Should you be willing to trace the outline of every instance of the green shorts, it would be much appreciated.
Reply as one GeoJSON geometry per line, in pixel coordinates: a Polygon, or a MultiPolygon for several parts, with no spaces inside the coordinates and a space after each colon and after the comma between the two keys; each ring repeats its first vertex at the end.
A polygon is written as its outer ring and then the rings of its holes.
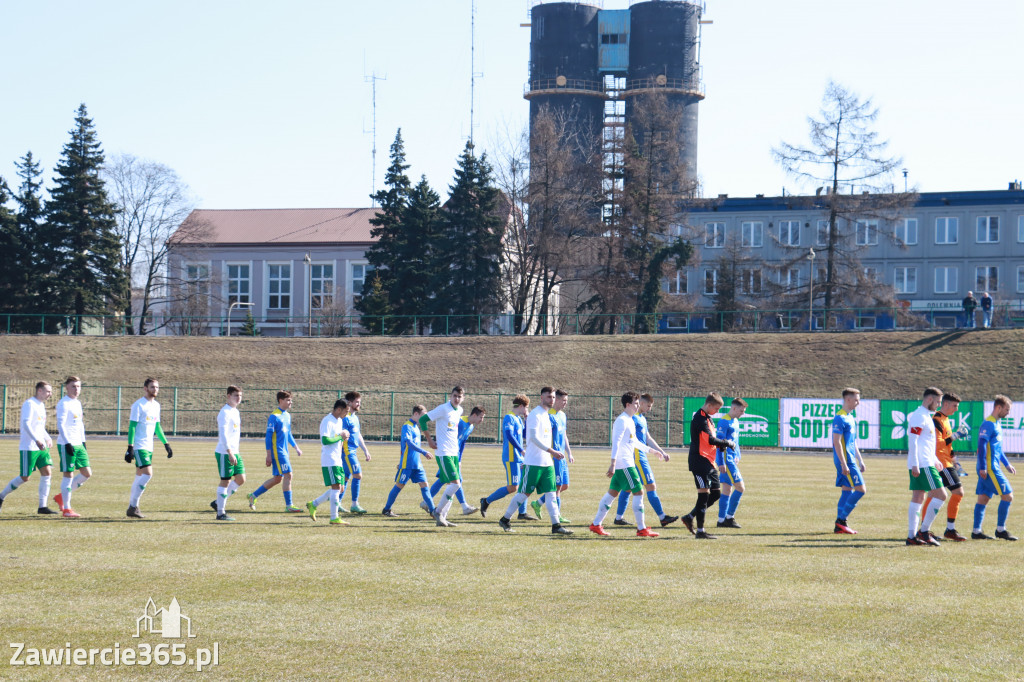
{"type": "Polygon", "coordinates": [[[340,485],[344,486],[346,482],[344,471],[342,466],[321,466],[324,484],[329,487],[336,485],[340,485]]]}
{"type": "Polygon", "coordinates": [[[460,481],[461,477],[460,464],[457,456],[447,456],[443,455],[437,457],[439,468],[438,476],[442,483],[451,483],[460,481]]]}
{"type": "Polygon", "coordinates": [[[928,467],[920,470],[919,475],[915,477],[912,472],[908,471],[910,478],[909,490],[914,491],[924,491],[929,492],[933,490],[940,489],[944,487],[943,481],[935,467],[928,467]]]}
{"type": "Polygon", "coordinates": [[[231,478],[237,475],[244,475],[245,471],[243,460],[240,453],[235,453],[236,464],[232,465],[229,460],[229,456],[226,454],[215,452],[215,456],[217,461],[220,478],[224,480],[231,478]]]}
{"type": "Polygon", "coordinates": [[[52,466],[52,461],[48,450],[41,450],[37,451],[20,451],[20,476],[26,478],[30,476],[32,472],[45,466],[52,466]]]}
{"type": "Polygon", "coordinates": [[[134,452],[135,462],[135,466],[138,468],[148,467],[152,465],[152,461],[153,455],[152,451],[136,449],[134,452]]]}
{"type": "Polygon", "coordinates": [[[68,443],[58,447],[60,458],[60,472],[72,472],[82,468],[88,468],[90,465],[87,451],[85,445],[75,446],[68,443]]]}
{"type": "Polygon", "coordinates": [[[640,475],[635,467],[631,466],[630,467],[615,470],[609,487],[611,490],[622,491],[629,491],[635,494],[641,494],[643,489],[640,475]]]}
{"type": "Polygon", "coordinates": [[[526,465],[517,492],[529,495],[536,491],[539,495],[556,491],[556,483],[555,470],[554,466],[546,466],[526,465]]]}

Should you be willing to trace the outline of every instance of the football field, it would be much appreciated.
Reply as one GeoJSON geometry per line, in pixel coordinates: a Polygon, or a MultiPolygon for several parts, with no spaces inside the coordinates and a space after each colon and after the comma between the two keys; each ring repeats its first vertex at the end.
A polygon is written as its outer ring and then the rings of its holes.
{"type": "MultiPolygon", "coordinates": [[[[658,679],[971,679],[1022,679],[1023,543],[995,541],[944,542],[940,548],[906,547],[907,477],[904,457],[867,457],[867,494],[849,520],[858,536],[832,535],[837,489],[831,456],[747,453],[741,462],[747,490],[736,516],[743,529],[718,532],[718,541],[697,541],[677,522],[655,539],[635,538],[635,528],[606,525],[612,537],[602,539],[586,531],[606,484],[607,450],[579,448],[562,509],[576,535],[565,538],[550,536],[550,521],[514,523],[516,534],[501,533],[496,522],[510,498],[492,505],[487,518],[450,513],[458,528],[439,529],[419,507],[418,489],[407,485],[394,507],[399,519],[379,515],[393,481],[398,446],[372,442],[360,502],[371,514],[348,518],[349,527],[327,526],[327,504],[315,524],[306,514],[285,514],[279,486],[260,498],[253,512],[243,497],[267,477],[261,441],[242,443],[248,481],[227,505],[236,522],[216,522],[209,506],[218,482],[211,440],[173,440],[174,459],[159,454],[140,506],[147,519],[130,521],[124,516],[134,469],[122,460],[125,442],[95,439],[88,443],[95,476],[72,497],[81,520],[36,515],[38,475],[8,497],[0,513],[0,632],[8,647],[0,667],[2,679],[52,679],[66,672],[89,679],[193,676],[201,649],[217,653],[204,672],[210,679],[658,679]],[[169,644],[187,665],[105,665],[95,653],[93,665],[31,666],[30,650],[116,649],[137,654],[169,644]],[[176,599],[183,617],[180,639],[160,635],[145,608],[150,597],[159,610],[176,599]]],[[[470,447],[462,464],[468,500],[475,506],[504,480],[497,446],[470,447]]],[[[674,515],[688,511],[696,499],[684,452],[674,449],[672,462],[653,462],[665,510],[674,515]]],[[[317,443],[303,440],[304,456],[295,459],[295,503],[300,506],[323,491],[317,443]]],[[[0,476],[5,482],[16,473],[16,439],[0,439],[0,476]]],[[[975,498],[968,494],[961,508],[959,530],[969,533],[975,498]]],[[[1024,530],[1015,504],[1008,524],[1011,531],[1024,530]]],[[[996,503],[990,504],[984,530],[993,533],[996,503]]],[[[973,460],[966,460],[968,493],[974,490],[973,460]]],[[[944,529],[944,510],[932,530],[944,529]]],[[[717,506],[708,513],[712,533],[717,506]]],[[[648,503],[648,520],[660,530],[648,503]]]]}

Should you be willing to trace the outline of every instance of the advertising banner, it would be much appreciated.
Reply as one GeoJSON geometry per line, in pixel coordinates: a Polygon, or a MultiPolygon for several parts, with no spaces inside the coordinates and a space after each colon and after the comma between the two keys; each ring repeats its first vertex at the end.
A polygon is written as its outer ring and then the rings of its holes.
{"type": "MultiPolygon", "coordinates": [[[[783,447],[824,449],[831,450],[832,444],[831,426],[834,418],[842,408],[842,399],[814,399],[784,398],[781,402],[781,432],[780,443],[783,447]]],[[[857,443],[862,450],[878,450],[880,445],[879,399],[862,400],[853,414],[857,424],[857,443]]]]}
{"type": "MultiPolygon", "coordinates": [[[[748,407],[739,424],[740,448],[751,447],[777,447],[779,443],[779,399],[754,398],[746,399],[748,407]]],[[[689,445],[690,441],[689,427],[692,417],[704,404],[704,398],[689,397],[684,399],[684,422],[683,426],[684,436],[684,445],[689,445]]],[[[715,418],[725,417],[729,410],[732,396],[724,398],[725,404],[715,418]]]]}
{"type": "MultiPolygon", "coordinates": [[[[918,400],[880,400],[880,450],[906,451],[908,446],[906,428],[907,418],[922,402],[918,400]]],[[[964,401],[959,404],[958,411],[949,417],[952,430],[956,431],[962,423],[967,423],[971,429],[969,438],[953,442],[953,451],[957,453],[974,453],[977,440],[977,431],[984,418],[982,414],[984,407],[980,401],[964,401]]]]}
{"type": "MultiPolygon", "coordinates": [[[[1013,402],[1011,408],[1011,413],[1005,418],[999,421],[1002,428],[1003,448],[1005,454],[1024,454],[1024,402],[1013,402]]],[[[985,401],[984,406],[984,416],[991,415],[994,405],[993,401],[985,401]]],[[[972,441],[975,447],[977,444],[977,430],[972,427],[972,441]]]]}

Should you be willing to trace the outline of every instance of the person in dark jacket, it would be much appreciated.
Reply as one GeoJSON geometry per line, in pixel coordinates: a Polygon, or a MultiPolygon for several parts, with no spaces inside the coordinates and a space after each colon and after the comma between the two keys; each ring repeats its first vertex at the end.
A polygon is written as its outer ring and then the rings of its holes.
{"type": "Polygon", "coordinates": [[[707,533],[704,528],[705,513],[708,507],[716,502],[720,496],[720,484],[718,472],[715,462],[718,447],[735,449],[735,442],[718,438],[712,420],[724,403],[723,399],[716,393],[712,392],[707,396],[704,406],[695,413],[691,421],[690,430],[689,470],[693,475],[698,492],[696,504],[692,511],[683,517],[683,523],[697,539],[716,539],[716,537],[707,533]]]}
{"type": "Polygon", "coordinates": [[[975,320],[975,311],[978,306],[978,301],[974,297],[972,291],[968,291],[967,296],[963,299],[962,304],[965,316],[965,327],[974,329],[976,325],[975,320]]]}

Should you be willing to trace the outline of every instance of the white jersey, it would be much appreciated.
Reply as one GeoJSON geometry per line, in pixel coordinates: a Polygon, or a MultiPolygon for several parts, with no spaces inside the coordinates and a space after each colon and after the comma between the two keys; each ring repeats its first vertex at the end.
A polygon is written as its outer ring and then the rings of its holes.
{"type": "Polygon", "coordinates": [[[240,414],[238,409],[226,404],[221,409],[217,417],[218,431],[218,442],[215,452],[221,454],[235,454],[239,452],[240,438],[240,414]]]}
{"type": "Polygon", "coordinates": [[[47,447],[52,443],[45,429],[46,423],[46,409],[45,404],[34,397],[31,397],[23,403],[19,424],[20,430],[20,441],[19,450],[24,451],[36,451],[40,450],[37,443],[41,442],[47,447]]]}
{"type": "Polygon", "coordinates": [[[524,463],[529,466],[548,467],[553,466],[553,460],[551,455],[547,450],[552,447],[553,439],[551,420],[548,408],[538,405],[528,414],[526,422],[526,438],[524,463]]]}
{"type": "Polygon", "coordinates": [[[908,470],[917,467],[921,469],[931,467],[942,468],[936,454],[936,432],[931,411],[921,405],[908,416],[907,424],[908,438],[908,453],[907,462],[908,470]]]}
{"type": "Polygon", "coordinates": [[[61,446],[68,444],[75,446],[81,446],[85,441],[85,430],[82,403],[76,398],[74,399],[64,395],[58,402],[56,406],[56,415],[58,434],[57,445],[61,446]]]}
{"type": "Polygon", "coordinates": [[[160,405],[156,399],[151,400],[142,397],[133,404],[130,411],[130,421],[138,422],[133,445],[137,450],[153,451],[155,430],[160,420],[160,405]]]}
{"type": "Polygon", "coordinates": [[[449,401],[436,407],[427,414],[428,420],[436,422],[435,435],[437,446],[436,455],[441,456],[447,456],[458,457],[459,453],[458,432],[458,423],[463,413],[462,407],[453,407],[449,401]]]}
{"type": "Polygon", "coordinates": [[[634,449],[648,454],[650,448],[639,440],[636,435],[635,423],[632,417],[623,411],[616,419],[613,426],[612,439],[612,455],[615,461],[614,466],[616,470],[629,468],[635,466],[634,449]]]}
{"type": "MultiPolygon", "coordinates": [[[[321,458],[321,466],[325,467],[342,466],[342,456],[344,440],[339,440],[338,442],[322,445],[321,458]]],[[[336,418],[332,413],[326,415],[321,421],[319,429],[319,434],[321,438],[321,443],[324,437],[335,438],[342,434],[343,428],[343,418],[336,418]]]]}

